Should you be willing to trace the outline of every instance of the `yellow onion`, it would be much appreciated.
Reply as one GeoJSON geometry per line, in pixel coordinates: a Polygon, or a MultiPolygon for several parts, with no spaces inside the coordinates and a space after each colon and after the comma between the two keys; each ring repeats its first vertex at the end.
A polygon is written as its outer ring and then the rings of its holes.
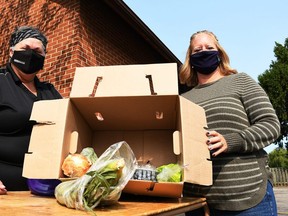
{"type": "Polygon", "coordinates": [[[80,177],[85,174],[92,164],[91,164],[87,158],[81,154],[75,153],[76,154],[71,154],[66,157],[62,165],[62,169],[65,175],[71,178],[78,177],[80,177]]]}

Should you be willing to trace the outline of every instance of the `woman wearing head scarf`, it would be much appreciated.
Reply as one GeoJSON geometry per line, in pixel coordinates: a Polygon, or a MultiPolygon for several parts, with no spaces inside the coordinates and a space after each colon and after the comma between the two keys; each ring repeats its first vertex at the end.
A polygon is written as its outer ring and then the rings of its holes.
{"type": "Polygon", "coordinates": [[[36,101],[43,100],[58,99],[62,98],[60,94],[51,83],[41,82],[36,75],[43,67],[46,54],[47,38],[36,28],[28,26],[18,27],[12,34],[10,41],[10,59],[5,68],[1,69],[0,76],[0,165],[0,194],[4,194],[8,191],[15,191],[28,190],[26,179],[22,175],[24,156],[28,149],[32,128],[35,122],[29,120],[33,104],[36,101]]]}

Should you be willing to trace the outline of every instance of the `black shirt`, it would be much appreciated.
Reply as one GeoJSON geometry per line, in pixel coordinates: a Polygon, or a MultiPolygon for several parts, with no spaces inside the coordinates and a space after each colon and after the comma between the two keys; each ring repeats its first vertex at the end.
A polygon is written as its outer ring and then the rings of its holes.
{"type": "Polygon", "coordinates": [[[26,179],[22,177],[22,171],[25,152],[27,154],[32,128],[35,122],[29,120],[31,113],[33,104],[35,101],[51,99],[60,99],[62,97],[52,84],[45,82],[40,82],[36,76],[34,80],[37,91],[37,96],[30,92],[22,83],[13,70],[10,64],[7,64],[6,69],[1,69],[0,76],[0,179],[6,187],[8,191],[23,190],[28,190],[26,179]]]}

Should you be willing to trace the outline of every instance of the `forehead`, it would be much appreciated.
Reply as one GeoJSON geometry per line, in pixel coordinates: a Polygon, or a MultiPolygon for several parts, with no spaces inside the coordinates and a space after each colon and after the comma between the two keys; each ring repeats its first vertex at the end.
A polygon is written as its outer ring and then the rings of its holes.
{"type": "Polygon", "coordinates": [[[26,38],[15,45],[15,48],[20,48],[29,47],[31,49],[40,49],[44,50],[44,47],[41,41],[35,38],[26,38]]]}
{"type": "Polygon", "coordinates": [[[196,37],[193,38],[191,42],[191,46],[194,47],[206,45],[215,45],[215,40],[211,35],[204,33],[200,33],[194,36],[196,37]]]}

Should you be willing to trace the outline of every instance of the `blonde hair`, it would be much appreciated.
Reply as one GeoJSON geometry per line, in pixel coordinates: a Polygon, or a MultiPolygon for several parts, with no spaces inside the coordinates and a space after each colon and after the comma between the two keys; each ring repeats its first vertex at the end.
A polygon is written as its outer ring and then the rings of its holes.
{"type": "Polygon", "coordinates": [[[225,76],[238,73],[237,72],[237,70],[231,68],[230,63],[229,57],[224,49],[219,43],[217,37],[211,32],[206,30],[202,30],[195,33],[190,37],[190,44],[186,53],[185,63],[181,66],[179,74],[180,83],[183,84],[194,87],[194,86],[198,85],[198,81],[197,74],[193,69],[190,64],[190,56],[192,53],[192,42],[195,37],[199,34],[206,34],[210,36],[213,39],[217,49],[218,50],[220,59],[221,59],[219,67],[220,69],[220,73],[221,73],[225,76]]]}

